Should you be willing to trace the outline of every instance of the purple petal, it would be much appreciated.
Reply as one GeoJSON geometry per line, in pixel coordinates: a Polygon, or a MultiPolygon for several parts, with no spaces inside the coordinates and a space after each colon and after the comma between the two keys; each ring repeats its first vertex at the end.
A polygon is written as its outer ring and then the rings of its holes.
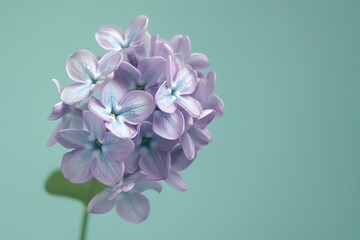
{"type": "Polygon", "coordinates": [[[203,110],[199,117],[196,120],[194,124],[195,127],[203,129],[204,128],[214,119],[216,112],[215,114],[215,110],[211,109],[206,109],[204,110],[203,110]]]}
{"type": "Polygon", "coordinates": [[[183,149],[185,155],[187,159],[192,160],[195,158],[195,146],[193,140],[192,140],[190,135],[186,132],[185,132],[182,137],[181,140],[181,145],[183,149]]]}
{"type": "Polygon", "coordinates": [[[55,137],[56,135],[59,131],[64,129],[63,125],[63,121],[59,121],[61,122],[59,123],[54,131],[49,138],[47,142],[47,146],[50,147],[54,145],[57,141],[55,137]]]}
{"type": "Polygon", "coordinates": [[[130,139],[134,137],[137,133],[137,131],[136,127],[128,124],[124,122],[120,119],[121,120],[114,120],[110,122],[106,122],[105,125],[106,128],[112,133],[116,136],[122,138],[130,139]]]}
{"type": "Polygon", "coordinates": [[[182,95],[185,94],[190,94],[194,92],[196,88],[197,83],[197,79],[196,72],[193,70],[188,66],[184,66],[176,73],[174,81],[174,86],[172,86],[173,90],[178,93],[182,95]]]}
{"type": "Polygon", "coordinates": [[[113,51],[111,51],[104,55],[99,61],[99,67],[98,71],[100,75],[99,78],[104,78],[106,77],[117,69],[121,63],[123,59],[123,56],[121,52],[113,51]]]}
{"type": "Polygon", "coordinates": [[[152,138],[152,142],[151,147],[155,147],[155,148],[160,150],[163,151],[168,151],[172,150],[175,146],[179,144],[179,140],[181,139],[171,140],[167,139],[159,136],[155,134],[154,134],[152,138]]]}
{"type": "Polygon", "coordinates": [[[88,104],[89,110],[93,113],[99,118],[103,120],[103,121],[110,122],[114,121],[114,117],[111,116],[111,107],[106,105],[105,106],[107,107],[104,107],[102,103],[98,100],[93,97],[92,97],[89,102],[88,104]]]}
{"type": "Polygon", "coordinates": [[[189,130],[189,134],[191,135],[193,142],[196,147],[200,147],[207,144],[211,142],[212,138],[212,136],[210,132],[206,129],[202,129],[194,127],[189,130]]]}
{"type": "MultiPolygon", "coordinates": [[[[153,128],[152,123],[148,122],[149,121],[144,121],[144,122],[140,124],[140,135],[139,137],[141,138],[144,137],[152,138],[153,136],[153,128]]],[[[141,143],[141,139],[140,139],[140,143],[141,143]]]]}
{"type": "Polygon", "coordinates": [[[197,70],[201,70],[209,66],[210,64],[208,59],[207,56],[201,53],[192,53],[189,58],[186,62],[189,65],[194,69],[197,70]]]}
{"type": "Polygon", "coordinates": [[[123,162],[116,161],[111,159],[106,153],[102,152],[98,152],[98,154],[94,163],[91,169],[92,174],[97,180],[106,185],[111,186],[119,183],[122,179],[124,171],[124,166],[123,162]]]}
{"type": "Polygon", "coordinates": [[[134,190],[141,193],[142,192],[148,190],[154,190],[158,192],[159,194],[162,190],[162,185],[158,182],[153,181],[150,180],[146,181],[141,181],[135,184],[134,190]]]}
{"type": "Polygon", "coordinates": [[[124,61],[120,64],[120,65],[118,69],[114,72],[114,79],[126,88],[132,90],[136,89],[137,85],[139,85],[143,82],[141,82],[142,75],[140,71],[136,68],[130,64],[124,61]]]}
{"type": "Polygon", "coordinates": [[[131,124],[136,125],[144,121],[153,111],[155,107],[154,99],[152,95],[144,91],[139,90],[135,90],[130,92],[122,99],[120,104],[121,108],[120,112],[118,117],[131,124]]]}
{"type": "Polygon", "coordinates": [[[52,109],[52,112],[48,118],[50,121],[58,119],[62,117],[71,111],[70,106],[62,102],[58,102],[60,103],[55,104],[52,109]]]}
{"type": "Polygon", "coordinates": [[[202,110],[202,108],[200,102],[190,96],[181,96],[176,99],[178,104],[189,113],[192,117],[196,118],[201,114],[202,110]]]}
{"type": "Polygon", "coordinates": [[[216,75],[214,71],[210,71],[207,75],[206,77],[207,81],[207,86],[209,90],[209,94],[213,93],[215,88],[216,80],[216,75]]]}
{"type": "Polygon", "coordinates": [[[125,33],[125,38],[128,43],[131,42],[135,42],[141,39],[147,28],[148,20],[148,19],[146,16],[142,15],[135,17],[129,26],[125,33]]]}
{"type": "Polygon", "coordinates": [[[134,145],[132,141],[127,139],[122,139],[113,135],[113,134],[109,132],[105,132],[102,138],[102,144],[103,144],[102,148],[103,152],[109,155],[111,159],[118,161],[124,160],[126,158],[132,153],[134,149],[134,145]]]}
{"type": "Polygon", "coordinates": [[[198,78],[197,86],[194,92],[193,96],[202,103],[205,104],[208,100],[209,97],[211,93],[209,89],[207,84],[206,79],[202,78],[198,78]]]}
{"type": "Polygon", "coordinates": [[[186,191],[188,187],[187,186],[186,182],[184,180],[178,173],[171,171],[168,178],[165,180],[168,185],[172,187],[174,189],[178,191],[182,192],[186,191]]]}
{"type": "Polygon", "coordinates": [[[158,135],[164,138],[172,140],[178,139],[183,134],[185,126],[184,121],[184,117],[180,110],[177,110],[173,113],[167,113],[163,112],[156,110],[158,111],[154,111],[153,118],[153,131],[158,135]]]}
{"type": "Polygon", "coordinates": [[[170,154],[169,152],[161,151],[154,149],[149,149],[141,156],[140,160],[140,164],[139,162],[140,167],[145,173],[158,180],[165,179],[167,178],[169,173],[170,167],[170,154]]]}
{"type": "Polygon", "coordinates": [[[171,169],[174,171],[182,171],[189,167],[192,162],[193,164],[193,161],[188,160],[185,156],[183,149],[182,149],[180,145],[173,150],[171,152],[171,169]]]}
{"type": "Polygon", "coordinates": [[[185,60],[189,58],[191,51],[191,47],[190,40],[188,36],[179,35],[175,35],[170,41],[171,44],[174,52],[180,54],[183,60],[185,60]]]}
{"type": "Polygon", "coordinates": [[[154,47],[154,56],[160,56],[166,59],[169,55],[173,55],[173,52],[170,46],[164,41],[160,40],[158,41],[157,41],[154,47]]]}
{"type": "Polygon", "coordinates": [[[87,50],[80,50],[75,53],[68,58],[66,64],[66,69],[69,76],[72,80],[83,83],[91,83],[95,77],[98,67],[98,63],[97,59],[94,55],[94,54],[87,50]]]}
{"type": "Polygon", "coordinates": [[[113,25],[104,25],[96,32],[95,37],[97,42],[103,49],[111,51],[116,51],[120,50],[125,46],[125,42],[122,30],[117,26],[113,25]]]}
{"type": "Polygon", "coordinates": [[[65,88],[61,93],[60,97],[63,102],[69,105],[71,105],[75,103],[83,100],[91,96],[93,92],[94,85],[90,83],[89,84],[85,83],[75,83],[65,88]]]}
{"type": "Polygon", "coordinates": [[[150,209],[150,205],[148,200],[146,197],[139,193],[130,193],[128,194],[121,194],[116,206],[116,209],[121,218],[131,223],[139,223],[145,220],[146,220],[149,215],[150,209]]]}
{"type": "Polygon", "coordinates": [[[214,109],[216,113],[215,119],[216,118],[221,118],[224,112],[224,104],[220,97],[214,94],[210,96],[207,103],[205,105],[206,108],[214,109]]]}
{"type": "Polygon", "coordinates": [[[69,148],[82,149],[86,147],[90,144],[92,140],[89,133],[83,130],[73,129],[63,129],[57,133],[55,137],[58,142],[63,146],[67,148],[69,148]]]}
{"type": "Polygon", "coordinates": [[[164,112],[170,113],[174,113],[175,112],[177,107],[175,103],[176,98],[171,94],[171,89],[167,88],[166,83],[165,81],[159,88],[155,95],[155,101],[158,107],[164,112]]]}
{"type": "Polygon", "coordinates": [[[93,151],[89,149],[84,149],[80,150],[74,150],[65,154],[63,157],[61,165],[61,169],[63,174],[65,178],[74,183],[83,183],[88,181],[93,178],[91,174],[91,169],[92,163],[94,158],[93,151]]]}
{"type": "Polygon", "coordinates": [[[119,107],[118,106],[122,98],[126,95],[126,91],[118,82],[114,81],[109,81],[106,86],[102,89],[101,96],[101,102],[103,106],[110,107],[110,109],[114,110],[119,107]]]}
{"type": "Polygon", "coordinates": [[[89,131],[89,132],[93,137],[95,139],[101,139],[102,134],[104,133],[106,129],[105,130],[104,122],[95,115],[89,111],[86,110],[82,112],[82,115],[86,126],[89,131]]]}
{"type": "Polygon", "coordinates": [[[150,57],[142,60],[139,64],[137,68],[141,71],[144,82],[148,87],[153,86],[159,79],[162,74],[163,74],[165,66],[165,62],[164,58],[160,57],[150,57]]]}
{"type": "Polygon", "coordinates": [[[124,160],[125,168],[125,172],[128,173],[134,173],[139,167],[139,160],[141,155],[140,148],[135,148],[133,152],[131,153],[129,157],[124,160]]]}
{"type": "Polygon", "coordinates": [[[143,58],[151,56],[150,53],[152,49],[151,39],[152,37],[148,31],[146,31],[143,36],[141,40],[142,41],[142,45],[141,48],[138,49],[135,54],[136,54],[137,59],[143,59],[143,58]]]}
{"type": "Polygon", "coordinates": [[[173,58],[169,55],[167,58],[166,63],[166,84],[167,88],[169,88],[173,87],[174,83],[174,76],[178,70],[178,67],[176,63],[173,58]]]}
{"type": "Polygon", "coordinates": [[[115,206],[116,202],[116,198],[114,198],[110,200],[109,199],[112,194],[112,190],[109,188],[107,188],[105,189],[92,198],[87,207],[87,209],[90,213],[99,214],[103,214],[108,212],[115,206]]]}

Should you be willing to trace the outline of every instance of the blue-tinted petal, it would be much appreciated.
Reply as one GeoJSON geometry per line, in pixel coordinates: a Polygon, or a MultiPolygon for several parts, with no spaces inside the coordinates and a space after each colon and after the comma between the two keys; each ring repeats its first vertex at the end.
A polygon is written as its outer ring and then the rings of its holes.
{"type": "Polygon", "coordinates": [[[150,206],[149,202],[147,198],[141,194],[134,192],[136,193],[121,194],[116,206],[117,213],[121,216],[120,217],[127,221],[131,223],[139,223],[145,220],[146,220],[149,215],[150,210],[150,206]]]}
{"type": "Polygon", "coordinates": [[[84,100],[92,95],[93,91],[94,85],[90,83],[75,83],[65,88],[61,93],[60,97],[63,102],[69,105],[71,105],[77,102],[84,100]]]}
{"type": "Polygon", "coordinates": [[[126,91],[118,82],[114,81],[109,81],[106,85],[102,90],[101,95],[101,101],[102,105],[108,107],[113,111],[117,111],[117,109],[122,98],[126,95],[126,91]]]}
{"type": "Polygon", "coordinates": [[[111,107],[106,105],[105,106],[98,100],[93,97],[93,98],[90,99],[88,106],[90,111],[95,114],[98,118],[102,119],[103,121],[110,122],[114,121],[114,117],[111,116],[111,107]]]}
{"type": "Polygon", "coordinates": [[[139,15],[133,19],[125,33],[125,38],[127,42],[127,43],[134,42],[141,40],[147,28],[148,20],[148,18],[147,17],[143,15],[139,15]]]}
{"type": "Polygon", "coordinates": [[[197,79],[196,72],[193,70],[188,66],[184,66],[177,72],[174,78],[174,82],[172,88],[175,92],[181,95],[186,94],[190,94],[194,92],[196,88],[197,83],[197,79]]]}
{"type": "Polygon", "coordinates": [[[105,128],[103,120],[100,119],[95,115],[89,111],[86,110],[82,112],[82,115],[86,126],[89,132],[93,137],[95,139],[101,139],[101,137],[105,131],[105,128]]]}
{"type": "Polygon", "coordinates": [[[153,129],[156,134],[164,138],[172,140],[179,139],[182,134],[183,134],[185,125],[184,122],[184,117],[181,111],[177,110],[173,113],[166,113],[161,111],[155,110],[153,116],[153,129]]]}
{"type": "Polygon", "coordinates": [[[93,165],[91,169],[91,172],[94,177],[95,178],[102,183],[106,185],[111,186],[119,183],[122,179],[124,171],[124,166],[123,162],[116,161],[111,159],[107,154],[100,151],[99,151],[95,158],[96,160],[93,165]]]}
{"type": "Polygon", "coordinates": [[[94,158],[94,152],[89,149],[84,149],[80,150],[74,150],[64,155],[62,160],[61,167],[62,172],[65,178],[74,183],[83,183],[88,181],[93,178],[91,172],[92,163],[94,158]]]}
{"type": "Polygon", "coordinates": [[[130,139],[134,137],[137,133],[137,128],[120,120],[113,120],[115,121],[107,122],[105,123],[105,127],[112,133],[117,136],[117,137],[130,139]]]}
{"type": "Polygon", "coordinates": [[[176,103],[178,104],[192,116],[192,117],[196,118],[201,114],[202,110],[202,108],[200,102],[190,96],[181,96],[176,99],[176,103]]]}
{"type": "Polygon", "coordinates": [[[147,174],[152,177],[158,180],[166,179],[168,176],[170,168],[170,154],[169,152],[161,151],[154,149],[150,148],[141,156],[139,164],[141,169],[147,174]]]}
{"type": "Polygon", "coordinates": [[[109,155],[111,159],[118,161],[124,160],[126,158],[132,153],[134,149],[134,145],[132,141],[128,139],[122,139],[116,136],[109,132],[105,132],[102,138],[102,149],[104,153],[108,154],[108,157],[109,155]]]}
{"type": "Polygon", "coordinates": [[[122,30],[117,26],[113,25],[104,25],[96,32],[95,37],[97,42],[100,46],[106,50],[113,51],[117,51],[122,49],[125,45],[124,35],[122,30]]]}
{"type": "Polygon", "coordinates": [[[96,78],[98,66],[98,62],[97,59],[94,54],[87,50],[79,50],[68,58],[66,64],[66,69],[69,76],[72,80],[83,83],[87,83],[91,82],[96,78]]]}
{"type": "Polygon", "coordinates": [[[90,213],[99,214],[103,214],[108,212],[115,206],[116,202],[116,198],[114,198],[110,200],[109,199],[113,192],[112,191],[110,188],[107,188],[105,189],[92,198],[87,207],[87,209],[90,213]]]}
{"type": "Polygon", "coordinates": [[[141,81],[142,75],[140,71],[136,68],[130,64],[124,61],[120,64],[120,65],[118,69],[114,72],[114,79],[122,85],[127,89],[132,90],[136,89],[137,85],[139,85],[143,84],[141,81]]]}
{"type": "Polygon", "coordinates": [[[98,70],[99,78],[103,78],[102,79],[106,77],[117,69],[121,63],[123,59],[123,56],[121,52],[114,51],[110,51],[102,57],[99,61],[99,68],[98,70]]]}
{"type": "Polygon", "coordinates": [[[155,95],[155,101],[158,107],[164,112],[170,113],[174,113],[176,111],[177,107],[175,103],[176,98],[171,94],[171,89],[167,88],[166,83],[165,81],[159,88],[155,95]]]}
{"type": "Polygon", "coordinates": [[[133,124],[131,125],[136,125],[144,121],[153,111],[155,107],[154,99],[152,95],[144,91],[139,90],[135,90],[130,92],[124,96],[120,103],[121,109],[119,113],[119,117],[128,123],[133,124]]]}
{"type": "Polygon", "coordinates": [[[63,146],[67,148],[83,149],[84,148],[88,147],[90,143],[93,139],[91,137],[89,133],[83,130],[75,129],[63,129],[56,134],[56,140],[63,146]]]}
{"type": "Polygon", "coordinates": [[[142,60],[137,67],[142,74],[144,84],[149,87],[154,85],[159,79],[162,74],[163,74],[165,67],[165,59],[161,57],[150,57],[142,60]]]}

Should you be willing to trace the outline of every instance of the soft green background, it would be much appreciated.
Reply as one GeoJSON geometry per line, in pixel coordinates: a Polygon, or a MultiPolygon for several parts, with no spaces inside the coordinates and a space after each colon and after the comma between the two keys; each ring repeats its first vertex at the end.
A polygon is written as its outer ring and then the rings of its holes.
{"type": "Polygon", "coordinates": [[[46,121],[52,105],[58,101],[57,92],[50,79],[57,78],[65,85],[70,83],[65,71],[65,63],[67,56],[79,49],[89,49],[98,54],[104,53],[95,42],[94,33],[103,24],[111,23],[126,27],[132,18],[139,14],[146,14],[150,20],[150,33],[158,33],[165,38],[181,33],[191,36],[193,50],[207,53],[218,76],[216,92],[224,99],[226,110],[224,117],[211,125],[214,141],[201,151],[194,165],[184,173],[190,189],[185,193],[178,193],[166,186],[162,194],[148,193],[152,206],[150,218],[142,225],[131,225],[121,220],[114,211],[109,214],[91,216],[89,239],[176,239],[317,240],[360,239],[360,145],[359,89],[360,85],[360,1],[123,1],[69,1],[19,1],[1,0],[0,5],[0,35],[1,103],[0,170],[0,239],[78,239],[82,209],[80,203],[69,199],[51,196],[44,191],[44,182],[51,171],[59,167],[64,149],[59,146],[48,148],[44,144],[57,123],[46,121]]]}

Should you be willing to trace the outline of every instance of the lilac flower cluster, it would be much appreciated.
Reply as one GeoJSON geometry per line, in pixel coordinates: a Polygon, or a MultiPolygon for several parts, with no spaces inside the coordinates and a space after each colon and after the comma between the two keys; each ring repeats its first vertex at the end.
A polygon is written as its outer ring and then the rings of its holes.
{"type": "Polygon", "coordinates": [[[165,180],[170,186],[179,191],[185,191],[188,187],[179,172],[187,168],[195,158],[196,152],[211,141],[211,135],[206,126],[215,118],[223,116],[223,101],[214,92],[216,76],[213,71],[204,72],[209,65],[208,59],[204,54],[191,52],[190,40],[187,36],[176,35],[169,42],[156,35],[151,36],[147,31],[148,18],[144,16],[137,16],[125,31],[114,25],[104,25],[95,34],[97,43],[108,52],[100,59],[88,50],[80,50],[67,58],[66,67],[67,73],[74,83],[63,90],[58,81],[54,80],[60,94],[61,101],[53,107],[49,120],[62,119],[47,144],[51,146],[57,142],[71,150],[63,156],[61,167],[64,177],[74,183],[84,183],[94,178],[108,187],[92,199],[88,205],[88,212],[100,214],[108,212],[115,206],[118,213],[124,220],[134,223],[142,222],[148,217],[150,209],[148,200],[141,192],[150,189],[160,192],[162,188],[160,181],[165,180]]]}

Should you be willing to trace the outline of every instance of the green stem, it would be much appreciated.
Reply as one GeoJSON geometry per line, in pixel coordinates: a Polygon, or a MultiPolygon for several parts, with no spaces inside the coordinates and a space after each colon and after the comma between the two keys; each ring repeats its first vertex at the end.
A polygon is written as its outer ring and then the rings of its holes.
{"type": "Polygon", "coordinates": [[[88,225],[89,214],[87,210],[87,207],[85,206],[83,214],[82,223],[81,233],[80,240],[86,240],[87,227],[88,225]]]}
{"type": "MultiPolygon", "coordinates": [[[[82,224],[81,231],[80,240],[86,240],[87,229],[88,225],[89,214],[87,210],[87,206],[85,204],[82,220],[82,224]]],[[[96,186],[96,182],[94,179],[93,181],[90,188],[89,193],[89,198],[91,198],[94,192],[96,186]]]]}

